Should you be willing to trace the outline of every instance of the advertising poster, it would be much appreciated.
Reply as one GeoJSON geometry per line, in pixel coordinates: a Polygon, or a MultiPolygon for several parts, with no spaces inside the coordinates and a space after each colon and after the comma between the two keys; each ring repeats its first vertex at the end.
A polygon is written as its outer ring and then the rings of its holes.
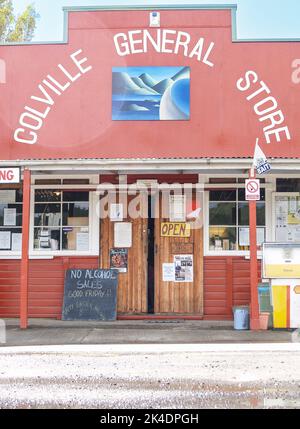
{"type": "Polygon", "coordinates": [[[128,249],[126,248],[112,248],[114,249],[110,249],[110,268],[113,269],[118,269],[119,272],[127,272],[128,264],[128,249]]]}
{"type": "Polygon", "coordinates": [[[193,255],[174,255],[175,275],[175,282],[193,282],[193,255]]]}

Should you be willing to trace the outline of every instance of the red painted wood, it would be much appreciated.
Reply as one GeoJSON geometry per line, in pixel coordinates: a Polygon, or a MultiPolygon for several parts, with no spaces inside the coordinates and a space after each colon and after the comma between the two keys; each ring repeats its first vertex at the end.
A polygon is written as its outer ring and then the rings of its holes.
{"type": "Polygon", "coordinates": [[[30,190],[31,174],[29,170],[25,169],[23,173],[23,202],[22,225],[22,257],[21,261],[20,284],[20,329],[26,329],[28,325],[28,283],[29,261],[29,235],[30,213],[30,190]]]}
{"type": "MultiPolygon", "coordinates": [[[[58,257],[48,260],[29,260],[29,317],[39,317],[60,318],[64,283],[64,273],[63,258],[58,257]]],[[[226,270],[228,257],[204,257],[204,318],[210,320],[227,320],[233,318],[228,313],[228,292],[226,282],[226,270]]],[[[0,260],[0,271],[1,275],[0,284],[0,317],[19,317],[19,301],[18,297],[20,285],[20,260],[0,260]]],[[[230,257],[232,261],[232,281],[233,305],[250,305],[250,262],[242,257],[230,257]]],[[[67,257],[67,267],[98,268],[98,257],[67,257]]],[[[261,264],[259,260],[258,271],[260,277],[261,264]]]]}
{"type": "Polygon", "coordinates": [[[182,48],[177,54],[157,52],[151,45],[147,52],[120,56],[115,49],[114,36],[119,33],[125,33],[127,39],[129,30],[148,30],[154,38],[158,29],[149,28],[149,11],[100,11],[71,13],[69,21],[69,42],[65,44],[1,46],[1,57],[6,63],[8,79],[7,84],[1,86],[0,122],[2,159],[59,158],[80,158],[101,157],[105,158],[210,157],[252,157],[254,146],[253,136],[257,136],[264,142],[263,128],[253,110],[253,102],[249,103],[245,98],[259,87],[254,83],[248,91],[242,92],[237,89],[236,83],[249,69],[258,72],[258,81],[263,80],[270,89],[285,117],[285,122],[289,127],[292,138],[289,142],[282,136],[282,144],[277,144],[273,136],[271,145],[264,145],[267,157],[298,157],[300,134],[297,115],[293,112],[299,111],[299,97],[294,96],[298,89],[291,83],[292,61],[299,56],[299,42],[232,42],[231,10],[164,10],[160,11],[163,28],[189,32],[191,41],[189,53],[202,36],[204,39],[204,52],[214,43],[210,58],[214,64],[212,68],[193,57],[185,56],[182,48]],[[150,121],[111,121],[111,91],[112,67],[137,66],[188,66],[191,70],[191,116],[189,121],[162,121],[154,123],[150,121]],[[74,75],[78,70],[69,56],[80,49],[82,53],[79,58],[88,58],[83,66],[92,65],[92,70],[84,74],[60,96],[55,96],[51,112],[43,122],[36,144],[22,144],[13,142],[14,130],[18,127],[19,119],[26,105],[42,109],[39,104],[30,99],[31,95],[40,96],[38,86],[49,73],[63,84],[67,80],[57,68],[57,64],[61,64],[74,75]]]}
{"type": "Polygon", "coordinates": [[[227,315],[232,316],[233,296],[233,259],[231,258],[227,258],[226,273],[226,295],[227,315]]]}

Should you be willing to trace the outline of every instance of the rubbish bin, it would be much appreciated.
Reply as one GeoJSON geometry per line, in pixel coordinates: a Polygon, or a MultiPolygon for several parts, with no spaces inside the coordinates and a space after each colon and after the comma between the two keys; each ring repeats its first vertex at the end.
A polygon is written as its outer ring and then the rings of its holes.
{"type": "Polygon", "coordinates": [[[249,330],[249,307],[247,306],[235,306],[237,307],[233,307],[234,321],[234,329],[237,330],[249,330]]]}
{"type": "Polygon", "coordinates": [[[260,314],[265,313],[269,313],[270,315],[269,320],[268,327],[272,327],[273,325],[273,307],[271,301],[271,288],[269,283],[260,283],[258,287],[258,294],[259,308],[259,312],[260,314]]]}

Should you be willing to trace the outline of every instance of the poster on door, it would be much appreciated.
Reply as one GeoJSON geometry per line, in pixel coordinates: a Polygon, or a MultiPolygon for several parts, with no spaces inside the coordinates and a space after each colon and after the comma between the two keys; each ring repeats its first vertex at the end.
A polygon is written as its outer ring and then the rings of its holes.
{"type": "Polygon", "coordinates": [[[193,255],[174,255],[175,275],[175,282],[193,282],[193,255]]]}
{"type": "Polygon", "coordinates": [[[116,269],[120,272],[125,273],[127,272],[128,264],[128,249],[126,248],[121,248],[115,249],[117,248],[114,248],[110,249],[110,268],[112,269],[116,269]]]}

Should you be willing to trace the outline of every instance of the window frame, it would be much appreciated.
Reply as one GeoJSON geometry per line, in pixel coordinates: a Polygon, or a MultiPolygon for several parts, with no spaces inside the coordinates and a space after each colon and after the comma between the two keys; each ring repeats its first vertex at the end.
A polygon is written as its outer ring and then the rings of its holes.
{"type": "MultiPolygon", "coordinates": [[[[99,184],[99,175],[82,176],[78,175],[63,175],[59,176],[59,180],[68,179],[89,179],[89,184],[83,185],[82,184],[76,185],[60,185],[56,184],[50,185],[36,185],[34,180],[43,179],[50,180],[54,178],[53,175],[40,175],[32,177],[30,204],[29,246],[29,255],[32,259],[41,257],[42,258],[51,258],[61,256],[99,256],[100,219],[97,216],[96,209],[99,198],[95,189],[95,185],[99,184]],[[89,250],[85,251],[69,250],[52,250],[34,249],[34,217],[35,195],[35,190],[40,189],[55,189],[59,188],[61,191],[74,190],[86,190],[90,187],[89,192],[89,222],[88,226],[89,230],[89,250]]],[[[63,205],[63,201],[58,204],[63,205]]]]}
{"type": "MultiPolygon", "coordinates": [[[[219,178],[230,179],[235,178],[236,180],[241,179],[247,179],[248,175],[217,175],[207,175],[205,179],[204,188],[204,229],[203,233],[204,243],[204,256],[244,256],[246,259],[250,257],[250,250],[209,250],[209,231],[210,227],[209,218],[209,206],[210,200],[209,196],[210,190],[225,189],[232,189],[236,190],[244,188],[244,184],[236,182],[236,183],[221,184],[215,184],[209,183],[209,179],[219,178]]],[[[265,241],[267,241],[271,238],[272,232],[272,195],[274,191],[274,179],[276,181],[276,177],[267,176],[263,178],[267,181],[261,184],[261,189],[265,189],[265,241]]],[[[262,251],[258,249],[258,258],[261,258],[262,251]]],[[[238,230],[239,225],[234,226],[238,230]]]]}
{"type": "MultiPolygon", "coordinates": [[[[21,257],[22,250],[18,251],[16,251],[5,249],[0,249],[0,259],[20,259],[21,257]]],[[[22,185],[23,177],[20,176],[20,184],[21,184],[19,188],[15,187],[13,187],[13,188],[8,185],[4,187],[0,188],[3,190],[14,190],[21,189],[22,191],[22,185]]],[[[23,200],[22,202],[10,203],[13,204],[20,204],[22,207],[22,217],[23,215],[23,200]]],[[[22,227],[22,225],[18,226],[13,227],[15,228],[16,229],[20,229],[22,234],[23,234],[22,227]]],[[[5,229],[5,226],[0,226],[1,229],[5,229]]],[[[8,226],[7,225],[7,229],[11,228],[8,226]]]]}

